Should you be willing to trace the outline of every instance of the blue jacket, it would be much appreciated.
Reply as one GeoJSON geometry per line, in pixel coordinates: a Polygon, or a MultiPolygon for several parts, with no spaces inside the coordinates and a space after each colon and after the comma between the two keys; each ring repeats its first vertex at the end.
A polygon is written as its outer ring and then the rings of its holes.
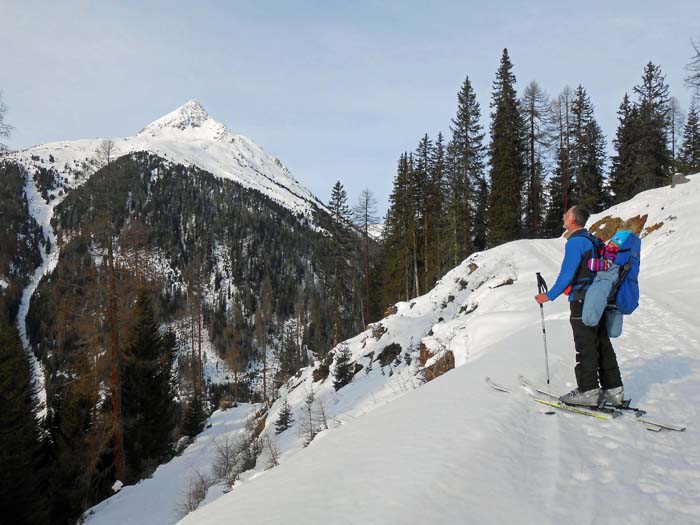
{"type": "Polygon", "coordinates": [[[565,253],[559,274],[554,284],[546,294],[549,300],[552,301],[562,294],[569,285],[573,283],[575,276],[577,281],[572,288],[572,292],[569,296],[569,302],[583,299],[583,294],[574,292],[584,292],[593,280],[593,273],[589,271],[586,265],[589,258],[594,255],[595,247],[591,236],[585,229],[581,229],[574,232],[567,241],[565,247],[565,253]]]}

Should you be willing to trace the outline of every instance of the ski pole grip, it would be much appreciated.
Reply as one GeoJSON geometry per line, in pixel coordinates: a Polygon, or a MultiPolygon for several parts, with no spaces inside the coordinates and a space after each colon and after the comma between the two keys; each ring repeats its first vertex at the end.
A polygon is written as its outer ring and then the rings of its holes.
{"type": "Polygon", "coordinates": [[[541,293],[546,293],[548,292],[548,288],[546,283],[544,279],[541,275],[540,272],[536,272],[537,280],[538,292],[541,293]]]}

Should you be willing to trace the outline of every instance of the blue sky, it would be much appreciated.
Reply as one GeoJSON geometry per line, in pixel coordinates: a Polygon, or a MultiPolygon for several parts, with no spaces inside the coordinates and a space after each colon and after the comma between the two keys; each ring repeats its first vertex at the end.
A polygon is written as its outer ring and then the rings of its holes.
{"type": "Polygon", "coordinates": [[[691,94],[683,83],[684,67],[691,57],[690,38],[700,39],[700,1],[657,2],[642,1],[430,2],[213,1],[185,2],[45,2],[0,0],[0,89],[9,108],[5,119],[17,129],[7,143],[15,149],[55,140],[133,135],[148,123],[193,98],[199,100],[210,114],[235,132],[247,135],[286,164],[297,178],[325,201],[335,180],[343,182],[353,203],[364,186],[373,190],[384,212],[400,152],[414,149],[423,134],[447,133],[456,109],[456,95],[466,75],[472,80],[487,125],[491,85],[504,46],[509,49],[520,92],[533,78],[553,97],[566,85],[583,85],[588,91],[608,141],[614,136],[617,110],[624,93],[637,84],[648,60],[661,65],[673,94],[687,109],[691,94]]]}

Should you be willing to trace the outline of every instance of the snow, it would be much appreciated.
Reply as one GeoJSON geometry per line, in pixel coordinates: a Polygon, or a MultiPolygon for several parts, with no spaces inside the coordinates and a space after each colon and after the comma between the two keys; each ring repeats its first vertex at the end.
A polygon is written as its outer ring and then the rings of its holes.
{"type": "Polygon", "coordinates": [[[91,509],[86,514],[85,524],[110,523],[124,525],[132,525],[142,523],[158,524],[175,523],[181,515],[178,505],[182,502],[188,489],[191,477],[196,471],[209,476],[217,444],[228,437],[235,439],[245,426],[246,418],[256,410],[256,405],[240,404],[237,408],[215,412],[208,422],[211,426],[199,435],[194,442],[179,456],[158,468],[151,477],[131,486],[123,486],[119,492],[91,509]]]}
{"type": "MultiPolygon", "coordinates": [[[[204,379],[207,384],[225,384],[233,382],[233,374],[229,367],[224,360],[219,357],[210,339],[208,329],[202,325],[202,351],[203,373],[204,379]]],[[[187,356],[192,355],[192,330],[190,317],[186,317],[176,321],[162,325],[162,331],[172,329],[176,335],[176,339],[178,343],[177,352],[177,356],[187,356]]],[[[195,336],[195,353],[198,352],[198,345],[197,336],[195,336]]]]}
{"type": "Polygon", "coordinates": [[[36,221],[42,229],[44,241],[39,247],[42,262],[30,277],[30,282],[23,291],[17,315],[17,326],[23,347],[27,352],[32,369],[33,379],[40,405],[39,417],[43,418],[46,414],[46,402],[45,373],[42,365],[38,360],[31,349],[26,331],[26,319],[28,314],[31,298],[36,290],[43,276],[49,274],[56,267],[58,260],[58,253],[55,235],[50,222],[53,215],[53,211],[59,200],[54,198],[47,203],[41,195],[32,176],[36,168],[32,168],[25,173],[25,194],[30,214],[36,221]]]}
{"type": "MultiPolygon", "coordinates": [[[[437,354],[427,365],[449,350],[454,354],[456,368],[419,388],[416,363],[387,366],[383,376],[376,361],[370,374],[360,371],[349,385],[335,393],[330,376],[323,384],[311,382],[311,369],[292,379],[282,392],[292,404],[296,425],[276,438],[281,455],[279,468],[263,470],[264,456],[255,472],[236,484],[232,492],[201,507],[180,522],[184,525],[241,522],[270,523],[554,523],[700,523],[700,444],[692,424],[700,414],[700,329],[697,322],[700,283],[696,268],[700,262],[700,212],[700,174],[685,184],[648,191],[591,219],[589,225],[610,214],[625,219],[647,213],[645,228],[660,225],[644,236],[640,280],[642,293],[640,309],[625,319],[624,335],[614,341],[626,391],[652,418],[688,426],[687,432],[651,432],[630,419],[603,421],[561,411],[550,417],[516,385],[519,373],[544,386],[545,370],[539,307],[534,302],[537,270],[550,282],[556,277],[563,253],[564,239],[516,241],[475,255],[447,274],[427,295],[397,305],[396,312],[380,322],[385,331],[377,341],[378,325],[345,342],[359,364],[368,365],[367,354],[398,341],[404,351],[423,345],[437,354]],[[329,426],[305,449],[298,431],[303,398],[310,387],[324,403],[329,426]],[[485,376],[514,389],[512,394],[497,392],[485,385],[485,376]]],[[[574,387],[574,349],[565,298],[544,305],[553,392],[562,393],[574,387]]],[[[269,412],[268,427],[273,426],[281,403],[279,399],[269,412]]]]}

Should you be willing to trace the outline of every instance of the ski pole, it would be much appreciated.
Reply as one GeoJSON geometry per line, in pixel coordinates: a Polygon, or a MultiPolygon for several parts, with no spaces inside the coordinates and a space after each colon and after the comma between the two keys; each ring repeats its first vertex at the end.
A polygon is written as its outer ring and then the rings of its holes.
{"type": "MultiPolygon", "coordinates": [[[[548,359],[548,351],[547,347],[545,323],[544,321],[543,304],[539,304],[540,308],[542,328],[545,355],[546,375],[546,380],[549,399],[551,401],[551,392],[550,377],[548,359]]],[[[546,282],[539,272],[536,272],[537,279],[538,293],[547,293],[548,289],[546,282]]],[[[554,411],[545,412],[548,415],[553,415],[554,411]]]]}

